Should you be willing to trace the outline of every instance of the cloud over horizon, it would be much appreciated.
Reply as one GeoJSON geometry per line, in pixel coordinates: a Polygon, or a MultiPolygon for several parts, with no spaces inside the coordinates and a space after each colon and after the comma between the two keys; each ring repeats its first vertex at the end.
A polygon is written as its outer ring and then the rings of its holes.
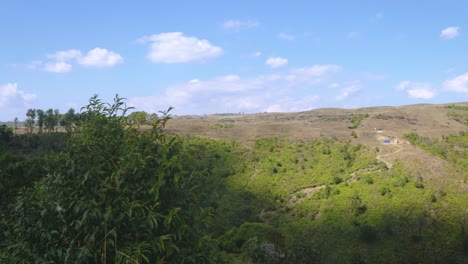
{"type": "Polygon", "coordinates": [[[468,72],[464,74],[463,74],[451,79],[447,80],[443,83],[443,86],[445,90],[454,92],[468,94],[468,72]]]}
{"type": "Polygon", "coordinates": [[[327,86],[326,82],[342,68],[337,65],[325,64],[293,69],[283,73],[274,73],[247,78],[243,78],[237,75],[229,75],[219,76],[205,80],[195,79],[167,87],[162,95],[133,97],[129,99],[129,106],[136,106],[140,109],[150,112],[156,112],[167,107],[172,106],[184,113],[198,114],[209,113],[236,112],[294,111],[300,111],[314,108],[314,104],[320,97],[317,89],[320,85],[327,86]],[[300,90],[308,92],[306,96],[297,94],[300,90]]]}
{"type": "Polygon", "coordinates": [[[409,98],[418,99],[429,99],[434,98],[436,94],[431,84],[430,83],[406,81],[399,82],[399,84],[394,88],[397,90],[406,92],[409,98]]]}
{"type": "Polygon", "coordinates": [[[16,107],[23,106],[27,106],[34,101],[37,97],[37,95],[20,90],[17,83],[7,83],[0,86],[0,108],[16,107]]]}

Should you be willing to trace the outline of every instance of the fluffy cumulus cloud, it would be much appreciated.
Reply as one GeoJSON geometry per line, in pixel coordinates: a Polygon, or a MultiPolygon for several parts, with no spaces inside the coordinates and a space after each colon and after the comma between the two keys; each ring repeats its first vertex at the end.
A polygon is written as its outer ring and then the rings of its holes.
{"type": "Polygon", "coordinates": [[[451,39],[456,38],[460,34],[459,32],[460,28],[456,26],[451,26],[453,27],[448,27],[442,30],[440,34],[440,37],[444,39],[451,39]]]}
{"type": "Polygon", "coordinates": [[[73,67],[72,63],[77,63],[83,66],[96,67],[111,67],[123,62],[122,56],[116,53],[103,48],[95,48],[86,53],[83,57],[81,50],[71,49],[62,51],[58,51],[54,53],[46,55],[49,60],[51,60],[44,64],[42,69],[45,71],[55,73],[63,73],[70,72],[73,67]]]}
{"type": "Polygon", "coordinates": [[[17,107],[21,105],[23,106],[27,106],[34,101],[37,97],[36,95],[31,93],[27,93],[19,89],[17,83],[8,83],[0,86],[0,108],[4,108],[17,107]]]}
{"type": "Polygon", "coordinates": [[[122,56],[114,52],[101,48],[96,48],[92,50],[91,50],[83,57],[78,60],[81,65],[95,67],[110,67],[123,62],[123,60],[122,56]]]}
{"type": "Polygon", "coordinates": [[[314,108],[319,99],[320,89],[326,87],[328,82],[341,67],[334,65],[315,65],[313,66],[290,70],[283,73],[274,73],[247,78],[236,75],[226,75],[204,80],[195,79],[168,87],[163,94],[159,96],[139,97],[129,98],[129,105],[150,112],[156,112],[169,106],[174,106],[177,113],[187,113],[196,114],[229,112],[300,111],[314,108]]]}
{"type": "Polygon", "coordinates": [[[278,37],[281,39],[289,41],[292,41],[296,39],[297,38],[293,35],[282,32],[278,34],[278,37]]]}
{"type": "Polygon", "coordinates": [[[266,60],[265,64],[271,67],[272,68],[278,68],[283,67],[288,65],[288,61],[286,58],[278,57],[270,57],[266,60]]]}
{"type": "Polygon", "coordinates": [[[452,79],[446,80],[443,84],[444,90],[460,93],[468,94],[468,72],[466,73],[458,76],[452,79]]]}
{"type": "Polygon", "coordinates": [[[171,32],[167,33],[164,33],[147,36],[140,38],[137,42],[144,43],[149,43],[150,50],[147,56],[150,61],[157,63],[184,63],[206,61],[220,56],[223,52],[222,48],[213,45],[207,40],[199,39],[195,37],[187,36],[180,32],[171,32]]]}
{"type": "Polygon", "coordinates": [[[429,99],[434,98],[436,94],[431,84],[427,83],[421,82],[403,81],[394,88],[399,91],[403,91],[407,93],[408,97],[416,99],[429,99]]]}
{"type": "Polygon", "coordinates": [[[242,28],[254,28],[259,26],[259,25],[258,21],[254,20],[241,20],[235,19],[237,20],[228,20],[222,23],[222,27],[225,29],[232,30],[238,30],[242,28]]]}
{"type": "Polygon", "coordinates": [[[57,61],[59,62],[54,62],[46,63],[43,69],[45,71],[55,73],[64,73],[68,72],[72,70],[72,65],[68,63],[61,61],[57,61]]]}
{"type": "Polygon", "coordinates": [[[407,91],[408,95],[410,98],[421,99],[430,99],[434,97],[435,96],[435,92],[433,90],[425,89],[411,89],[407,91]]]}

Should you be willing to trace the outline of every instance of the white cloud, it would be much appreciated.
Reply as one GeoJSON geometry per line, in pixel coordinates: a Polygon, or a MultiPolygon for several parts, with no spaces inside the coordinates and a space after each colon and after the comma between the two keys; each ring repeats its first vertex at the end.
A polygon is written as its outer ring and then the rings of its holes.
{"type": "Polygon", "coordinates": [[[152,62],[159,63],[185,63],[210,60],[220,56],[223,52],[222,48],[212,45],[208,40],[204,40],[193,37],[184,36],[182,32],[171,32],[167,33],[164,33],[146,36],[136,41],[143,43],[150,43],[150,50],[147,56],[152,62]]]}
{"type": "Polygon", "coordinates": [[[19,89],[17,83],[6,83],[8,84],[1,85],[0,88],[0,108],[8,108],[9,106],[16,107],[19,105],[27,106],[37,98],[36,94],[27,93],[19,89]]]}
{"type": "Polygon", "coordinates": [[[58,51],[52,54],[48,54],[47,57],[47,58],[55,60],[59,62],[64,62],[81,57],[81,51],[74,49],[69,49],[71,50],[62,51],[58,51]]]}
{"type": "Polygon", "coordinates": [[[243,78],[237,75],[226,75],[204,80],[195,79],[168,87],[162,95],[158,96],[138,97],[130,98],[129,105],[150,112],[155,112],[173,105],[179,112],[195,114],[229,112],[253,112],[276,111],[297,111],[311,109],[318,100],[319,86],[328,84],[332,74],[342,67],[334,65],[315,65],[313,66],[290,70],[284,73],[275,73],[248,78],[243,78]]]}
{"type": "Polygon", "coordinates": [[[453,27],[448,27],[442,30],[440,34],[440,37],[444,39],[451,39],[455,38],[460,34],[459,32],[460,28],[457,26],[451,26],[453,27]]]}
{"type": "MultiPolygon", "coordinates": [[[[84,66],[99,67],[110,67],[123,62],[122,56],[114,52],[101,48],[96,48],[91,50],[83,57],[81,50],[71,49],[63,51],[58,51],[54,53],[46,55],[49,60],[42,68],[44,71],[56,73],[63,73],[70,72],[73,66],[72,63],[77,63],[84,66]]],[[[34,69],[43,64],[42,61],[37,61],[32,63],[29,69],[34,69]]]]}
{"type": "Polygon", "coordinates": [[[410,98],[421,99],[430,99],[434,97],[435,96],[435,92],[433,90],[425,89],[411,89],[407,91],[408,95],[410,98]]]}
{"type": "Polygon", "coordinates": [[[43,69],[44,71],[56,73],[65,73],[71,71],[72,67],[72,65],[68,63],[59,61],[59,62],[46,63],[43,69]]]}
{"type": "Polygon", "coordinates": [[[284,58],[278,57],[271,57],[266,60],[265,64],[270,66],[272,68],[278,68],[282,67],[287,66],[288,62],[288,60],[284,58]]]}
{"type": "Polygon", "coordinates": [[[356,83],[351,84],[343,89],[342,91],[336,98],[337,101],[341,101],[355,94],[361,90],[361,84],[358,82],[354,82],[356,83]]]}
{"type": "Polygon", "coordinates": [[[223,21],[222,26],[223,28],[231,30],[238,30],[242,28],[254,28],[259,26],[259,25],[258,21],[254,20],[228,20],[224,22],[223,21]]]}
{"type": "Polygon", "coordinates": [[[422,82],[415,82],[409,81],[405,80],[407,81],[403,81],[396,86],[395,89],[399,91],[404,91],[407,93],[408,97],[416,99],[429,99],[434,98],[436,94],[431,84],[422,82]]]}
{"type": "Polygon", "coordinates": [[[466,73],[458,76],[452,79],[446,80],[443,84],[443,86],[445,90],[459,93],[463,93],[468,94],[468,72],[466,73]]]}
{"type": "Polygon", "coordinates": [[[97,67],[110,67],[123,62],[123,60],[122,56],[114,52],[101,48],[96,48],[94,49],[89,51],[85,56],[78,59],[79,64],[86,66],[97,67]]]}
{"type": "Polygon", "coordinates": [[[278,37],[281,39],[291,41],[295,40],[297,38],[293,35],[288,34],[286,33],[282,32],[278,34],[278,37]]]}

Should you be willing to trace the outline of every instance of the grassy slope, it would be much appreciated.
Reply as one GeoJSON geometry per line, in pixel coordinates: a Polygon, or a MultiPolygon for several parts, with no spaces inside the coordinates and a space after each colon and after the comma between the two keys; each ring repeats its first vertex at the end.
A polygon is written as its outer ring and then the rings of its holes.
{"type": "MultiPolygon", "coordinates": [[[[465,258],[462,252],[463,235],[462,230],[466,222],[464,213],[468,196],[452,185],[434,186],[411,175],[398,162],[390,169],[375,160],[375,150],[361,145],[352,145],[347,141],[335,141],[330,139],[293,143],[283,139],[265,138],[257,141],[253,150],[243,152],[245,167],[226,179],[224,192],[213,204],[217,210],[213,223],[219,232],[234,228],[220,240],[222,245],[232,245],[228,243],[236,240],[237,247],[222,247],[229,253],[262,261],[261,250],[250,243],[254,237],[262,236],[253,231],[239,231],[244,220],[263,223],[279,232],[283,238],[272,241],[266,237],[257,238],[264,243],[272,243],[278,255],[270,255],[271,261],[304,263],[307,258],[328,263],[352,263],[357,260],[372,263],[401,263],[413,261],[420,263],[437,263],[441,261],[459,263],[465,258]],[[248,248],[255,248],[255,255],[248,248]]],[[[233,150],[240,147],[232,145],[233,150]]]]}

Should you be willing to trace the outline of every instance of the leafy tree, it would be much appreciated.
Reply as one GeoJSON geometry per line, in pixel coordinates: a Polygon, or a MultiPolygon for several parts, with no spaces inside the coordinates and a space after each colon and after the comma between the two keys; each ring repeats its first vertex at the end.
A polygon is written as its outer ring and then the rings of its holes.
{"type": "Polygon", "coordinates": [[[49,133],[55,131],[55,129],[59,122],[59,110],[57,109],[48,109],[45,114],[45,126],[49,133]]]}
{"type": "Polygon", "coordinates": [[[45,115],[45,112],[43,110],[39,109],[37,109],[36,112],[38,117],[38,121],[39,133],[42,133],[43,131],[45,115]]]}
{"type": "Polygon", "coordinates": [[[144,111],[135,111],[128,115],[128,118],[129,122],[139,125],[143,124],[147,119],[149,115],[144,111]]]}
{"type": "Polygon", "coordinates": [[[15,134],[18,128],[18,119],[16,116],[14,119],[14,124],[15,134]]]}
{"type": "Polygon", "coordinates": [[[178,138],[160,133],[170,116],[165,111],[149,132],[142,132],[126,121],[123,99],[116,97],[113,104],[105,104],[94,95],[84,110],[87,119],[70,136],[68,148],[60,156],[62,160],[53,172],[38,182],[33,189],[23,191],[8,216],[8,240],[1,255],[0,262],[79,263],[197,263],[220,262],[213,256],[217,249],[208,237],[203,236],[204,226],[201,217],[203,212],[194,205],[195,199],[190,188],[190,173],[182,169],[180,156],[181,146],[178,138]]]}
{"type": "Polygon", "coordinates": [[[26,114],[27,118],[26,121],[26,125],[28,134],[32,134],[34,127],[36,115],[36,110],[34,109],[29,109],[26,114]]]}
{"type": "Polygon", "coordinates": [[[12,135],[13,137],[13,132],[11,128],[4,124],[0,125],[0,141],[5,142],[3,143],[8,143],[11,139],[12,135]]]}
{"type": "Polygon", "coordinates": [[[77,114],[75,114],[75,110],[72,108],[70,108],[67,112],[66,114],[62,115],[62,117],[60,119],[60,126],[64,127],[65,129],[68,133],[72,131],[73,127],[76,122],[77,116],[77,114]]]}
{"type": "Polygon", "coordinates": [[[150,113],[147,119],[147,120],[151,125],[152,123],[157,121],[159,117],[158,118],[158,114],[154,113],[151,114],[150,113]]]}

